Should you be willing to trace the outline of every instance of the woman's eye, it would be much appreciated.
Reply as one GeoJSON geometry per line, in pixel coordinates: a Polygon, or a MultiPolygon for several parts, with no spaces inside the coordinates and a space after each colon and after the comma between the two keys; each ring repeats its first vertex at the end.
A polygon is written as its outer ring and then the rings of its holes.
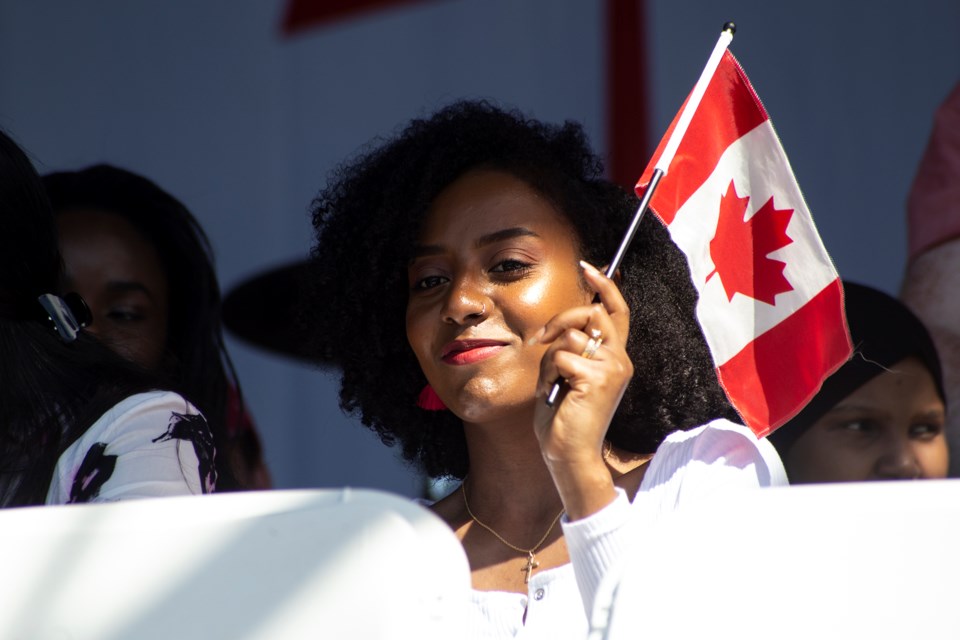
{"type": "Polygon", "coordinates": [[[530,268],[529,264],[518,260],[508,259],[500,262],[490,269],[490,273],[507,273],[524,272],[530,268]]]}
{"type": "Polygon", "coordinates": [[[427,290],[443,284],[447,281],[447,278],[437,275],[430,275],[415,281],[412,288],[414,290],[427,290]]]}
{"type": "Polygon", "coordinates": [[[108,311],[107,316],[110,320],[123,323],[132,322],[138,322],[144,319],[144,314],[137,311],[126,309],[115,309],[108,311]]]}
{"type": "Polygon", "coordinates": [[[870,420],[851,420],[841,424],[840,428],[846,431],[865,434],[872,433],[878,430],[878,426],[870,420]]]}
{"type": "Polygon", "coordinates": [[[911,425],[909,433],[911,438],[923,440],[930,440],[938,436],[942,432],[943,428],[940,424],[915,424],[911,425]]]}

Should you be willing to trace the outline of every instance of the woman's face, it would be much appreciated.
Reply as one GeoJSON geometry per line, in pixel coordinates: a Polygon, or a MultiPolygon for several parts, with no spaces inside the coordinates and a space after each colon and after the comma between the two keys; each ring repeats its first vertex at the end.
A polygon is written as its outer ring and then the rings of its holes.
{"type": "Polygon", "coordinates": [[[467,422],[494,420],[520,407],[532,405],[544,346],[526,344],[550,318],[564,309],[590,303],[593,296],[582,284],[574,230],[549,202],[521,180],[501,171],[470,171],[439,194],[428,211],[408,273],[409,294],[406,321],[408,340],[428,380],[450,409],[467,422]]]}
{"type": "Polygon", "coordinates": [[[920,360],[910,357],[895,364],[887,371],[875,377],[842,400],[801,435],[787,453],[785,464],[792,483],[859,481],[897,479],[946,478],[948,463],[947,445],[944,432],[945,408],[930,373],[920,360]]]}
{"type": "Polygon", "coordinates": [[[118,354],[148,369],[158,370],[162,361],[167,339],[168,315],[168,283],[157,250],[132,225],[119,215],[101,211],[81,209],[64,211],[57,216],[60,246],[65,268],[65,290],[80,293],[92,311],[93,324],[87,329],[118,354]]]}

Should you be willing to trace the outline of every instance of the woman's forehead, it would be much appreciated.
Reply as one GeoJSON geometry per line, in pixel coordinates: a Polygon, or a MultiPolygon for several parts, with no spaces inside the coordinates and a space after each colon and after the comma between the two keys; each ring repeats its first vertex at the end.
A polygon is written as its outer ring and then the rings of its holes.
{"type": "Polygon", "coordinates": [[[429,242],[431,237],[452,233],[477,239],[508,229],[519,228],[535,229],[540,228],[550,231],[554,228],[562,228],[563,233],[570,235],[572,230],[567,220],[548,199],[521,179],[507,172],[491,169],[472,170],[463,175],[446,188],[436,197],[426,213],[420,236],[421,242],[429,242]]]}

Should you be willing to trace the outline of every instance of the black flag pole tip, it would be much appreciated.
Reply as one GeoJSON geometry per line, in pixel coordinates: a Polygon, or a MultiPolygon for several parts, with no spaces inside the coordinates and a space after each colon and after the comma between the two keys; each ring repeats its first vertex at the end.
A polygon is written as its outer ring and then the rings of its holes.
{"type": "Polygon", "coordinates": [[[732,36],[736,33],[736,24],[732,21],[728,21],[723,25],[722,32],[729,31],[732,36]]]}

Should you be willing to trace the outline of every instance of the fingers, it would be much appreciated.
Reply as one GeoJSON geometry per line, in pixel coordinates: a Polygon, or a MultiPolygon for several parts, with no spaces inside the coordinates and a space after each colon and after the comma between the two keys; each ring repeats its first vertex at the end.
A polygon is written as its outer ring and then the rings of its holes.
{"type": "Polygon", "coordinates": [[[626,342],[629,331],[629,308],[614,282],[587,263],[581,263],[584,270],[584,279],[597,294],[595,303],[566,310],[554,316],[537,336],[530,341],[549,345],[541,363],[540,379],[537,388],[537,396],[547,395],[558,378],[594,385],[612,374],[614,379],[632,375],[632,367],[626,352],[626,342]]]}
{"type": "Polygon", "coordinates": [[[550,344],[548,352],[563,352],[585,360],[595,359],[600,361],[604,360],[616,341],[607,342],[610,334],[595,326],[587,332],[575,329],[568,329],[550,344]]]}
{"type": "Polygon", "coordinates": [[[584,277],[594,290],[599,295],[600,301],[611,316],[620,314],[624,314],[629,318],[629,309],[626,303],[614,281],[588,263],[581,260],[580,264],[584,271],[584,277]]]}
{"type": "Polygon", "coordinates": [[[587,359],[592,359],[596,354],[598,350],[602,345],[603,339],[602,331],[598,329],[590,329],[590,336],[580,356],[587,359]]]}
{"type": "Polygon", "coordinates": [[[633,375],[624,349],[613,344],[608,345],[604,334],[596,330],[590,335],[572,329],[565,332],[552,343],[541,361],[541,370],[536,392],[537,397],[548,394],[554,382],[559,378],[570,381],[579,380],[595,385],[600,381],[608,378],[612,367],[617,386],[621,377],[633,375]]]}
{"type": "Polygon", "coordinates": [[[542,331],[530,341],[549,345],[570,329],[578,329],[586,334],[593,330],[600,330],[605,341],[624,345],[629,331],[629,307],[614,282],[589,264],[581,261],[585,280],[597,295],[598,301],[591,305],[572,308],[557,315],[548,322],[542,331]]]}

